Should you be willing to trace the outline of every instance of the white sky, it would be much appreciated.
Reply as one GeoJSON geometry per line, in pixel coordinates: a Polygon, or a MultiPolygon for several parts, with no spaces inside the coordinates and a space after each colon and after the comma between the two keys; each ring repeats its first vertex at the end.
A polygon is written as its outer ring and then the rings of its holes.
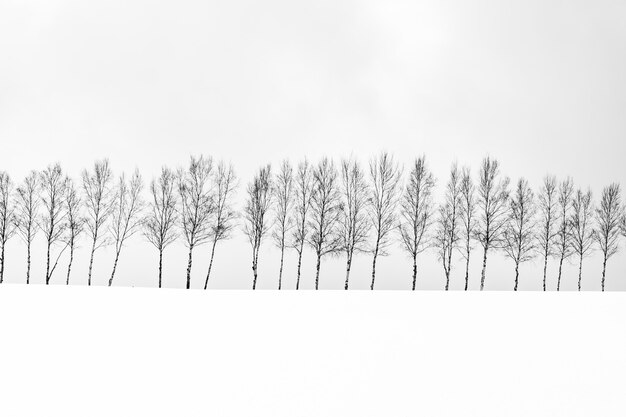
{"type": "MultiPolygon", "coordinates": [[[[304,2],[276,1],[107,1],[0,1],[0,167],[19,181],[28,171],[58,160],[75,177],[96,158],[109,157],[116,173],[139,168],[148,181],[163,163],[175,167],[185,163],[189,155],[202,153],[233,161],[241,180],[240,195],[258,165],[283,159],[355,156],[363,161],[384,148],[394,153],[405,163],[425,152],[441,187],[453,159],[476,168],[484,154],[495,156],[513,180],[525,175],[536,188],[544,174],[572,175],[579,187],[591,186],[597,196],[604,185],[616,181],[626,184],[624,165],[626,118],[625,2],[619,1],[446,1],[330,1],[304,2]]],[[[218,247],[211,286],[217,288],[251,287],[250,248],[240,232],[234,239],[218,247]]],[[[147,286],[156,283],[156,252],[139,236],[122,253],[116,284],[147,286]]],[[[397,246],[393,255],[379,262],[377,288],[410,288],[411,264],[397,246]]],[[[178,242],[165,253],[165,285],[184,286],[185,248],[178,242]]],[[[433,251],[419,258],[418,288],[443,288],[444,276],[433,251]]],[[[491,257],[486,289],[512,289],[513,264],[500,256],[491,257]]],[[[259,288],[273,288],[277,285],[278,255],[268,239],[261,254],[259,288]]],[[[24,281],[25,248],[16,238],[8,243],[6,281],[24,281]]],[[[342,288],[344,259],[324,261],[320,283],[322,288],[342,288]]],[[[626,289],[626,256],[619,254],[609,264],[607,289],[626,289]]],[[[351,277],[352,288],[369,288],[370,257],[358,256],[351,277]]],[[[541,289],[539,261],[522,267],[520,289],[541,289]]],[[[97,253],[94,280],[103,285],[111,270],[112,250],[97,253]]],[[[586,263],[583,288],[599,289],[600,260],[597,255],[586,263]]],[[[208,247],[197,250],[192,285],[200,287],[206,272],[208,247]]],[[[74,268],[76,284],[86,282],[87,256],[86,240],[74,268]]],[[[34,254],[33,281],[43,282],[43,243],[40,238],[34,254]]],[[[313,254],[305,254],[303,287],[313,286],[313,254]]],[[[285,288],[295,283],[295,255],[287,256],[285,288]]],[[[475,251],[470,286],[479,286],[480,254],[475,251]]],[[[463,288],[461,259],[453,269],[452,289],[463,288]]],[[[562,285],[568,290],[576,287],[575,268],[568,267],[562,285]]],[[[52,281],[63,281],[60,272],[52,281]]]]}

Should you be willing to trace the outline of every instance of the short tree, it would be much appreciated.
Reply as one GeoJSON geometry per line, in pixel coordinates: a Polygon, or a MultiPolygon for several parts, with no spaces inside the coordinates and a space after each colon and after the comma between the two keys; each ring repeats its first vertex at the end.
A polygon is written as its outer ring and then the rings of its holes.
{"type": "Polygon", "coordinates": [[[66,191],[64,204],[66,212],[67,226],[66,228],[67,232],[66,234],[67,244],[69,248],[69,260],[67,268],[66,285],[69,285],[71,271],[74,258],[74,253],[77,246],[77,241],[84,228],[85,219],[81,213],[81,206],[82,202],[75,185],[71,178],[66,177],[65,182],[66,191]]]}
{"type": "Polygon", "coordinates": [[[560,286],[562,274],[562,267],[565,260],[569,258],[573,254],[572,237],[572,225],[571,216],[573,189],[573,182],[570,177],[560,183],[558,193],[558,221],[557,232],[555,240],[556,246],[556,255],[559,261],[559,265],[557,281],[557,291],[560,291],[560,286]]]}
{"type": "Polygon", "coordinates": [[[538,235],[537,233],[538,243],[538,248],[543,258],[543,291],[546,291],[547,271],[548,259],[554,255],[557,249],[556,243],[558,235],[558,186],[556,177],[552,176],[546,176],[543,181],[538,198],[539,214],[538,235]]]}
{"type": "Polygon", "coordinates": [[[31,246],[36,234],[38,227],[38,216],[40,203],[40,199],[38,194],[39,188],[39,174],[35,171],[31,171],[20,186],[16,190],[16,223],[18,235],[22,238],[27,247],[27,261],[26,282],[28,285],[30,281],[31,259],[31,246]]]}
{"type": "Polygon", "coordinates": [[[579,261],[578,270],[579,268],[578,281],[578,291],[582,290],[581,289],[583,264],[583,260],[590,254],[593,249],[593,245],[595,238],[595,231],[593,228],[593,211],[592,194],[591,190],[584,192],[578,189],[572,201],[572,213],[570,218],[572,230],[572,245],[573,251],[578,257],[579,261]]]}
{"type": "Polygon", "coordinates": [[[282,281],[284,258],[285,249],[287,246],[287,238],[293,226],[293,221],[292,212],[294,200],[293,192],[294,188],[293,169],[289,162],[286,159],[281,165],[275,180],[274,192],[275,208],[275,217],[274,222],[276,226],[273,231],[272,237],[276,246],[280,251],[280,262],[278,282],[278,289],[280,290],[282,286],[282,281]]]}
{"type": "Polygon", "coordinates": [[[434,241],[437,249],[439,259],[442,263],[446,281],[444,290],[449,291],[451,269],[452,271],[452,256],[455,251],[458,250],[461,239],[461,232],[460,228],[461,218],[462,195],[461,188],[461,174],[456,163],[454,163],[451,168],[448,182],[446,186],[443,203],[439,206],[435,239],[434,241]]]}
{"type": "Polygon", "coordinates": [[[294,195],[295,204],[294,217],[294,224],[290,246],[296,250],[298,256],[297,271],[296,290],[299,289],[300,284],[302,257],[304,246],[307,241],[308,233],[308,225],[313,192],[313,184],[312,167],[306,159],[298,165],[294,180],[295,184],[294,195]]]}
{"type": "Polygon", "coordinates": [[[515,274],[514,291],[517,291],[519,280],[519,264],[529,261],[533,258],[536,247],[536,242],[534,233],[536,209],[534,199],[534,195],[526,180],[522,178],[518,182],[509,204],[508,220],[504,228],[503,235],[503,248],[507,257],[514,261],[515,265],[515,274]]]}
{"type": "Polygon", "coordinates": [[[411,257],[413,265],[412,280],[412,290],[416,290],[417,268],[417,256],[431,246],[431,238],[428,232],[433,221],[433,213],[432,192],[435,185],[435,179],[426,164],[425,157],[423,156],[414,161],[400,204],[400,213],[398,229],[402,245],[411,257]]]}
{"type": "Polygon", "coordinates": [[[465,291],[467,291],[469,286],[469,274],[470,256],[473,249],[473,244],[478,225],[476,217],[476,207],[477,203],[476,194],[476,189],[471,177],[471,173],[469,168],[465,167],[462,171],[461,176],[460,192],[461,196],[460,212],[461,228],[461,235],[462,245],[460,251],[465,260],[465,291]]]}
{"type": "Polygon", "coordinates": [[[621,202],[621,192],[619,184],[614,183],[603,189],[599,207],[596,210],[596,222],[595,237],[603,256],[603,265],[601,283],[602,292],[605,288],[605,282],[607,261],[618,252],[619,247],[618,243],[620,235],[620,222],[623,217],[621,202]]]}
{"type": "Polygon", "coordinates": [[[0,170],[0,283],[3,282],[6,259],[5,256],[5,250],[7,242],[16,232],[16,222],[15,205],[12,198],[13,188],[13,184],[8,173],[0,170]]]}
{"type": "Polygon", "coordinates": [[[64,205],[66,190],[66,183],[60,164],[55,164],[48,167],[40,173],[41,200],[43,207],[43,211],[40,222],[40,226],[45,237],[47,246],[46,255],[46,269],[45,282],[47,286],[51,278],[60,258],[68,246],[64,240],[67,224],[66,220],[67,212],[64,205]],[[51,257],[51,252],[53,248],[57,243],[61,243],[62,247],[58,252],[56,259],[52,264],[51,257]]]}

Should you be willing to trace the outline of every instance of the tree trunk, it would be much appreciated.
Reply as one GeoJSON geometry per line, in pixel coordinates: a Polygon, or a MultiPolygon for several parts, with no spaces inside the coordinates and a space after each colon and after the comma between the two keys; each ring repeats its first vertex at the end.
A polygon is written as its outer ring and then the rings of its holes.
{"type": "Polygon", "coordinates": [[[321,258],[321,254],[318,253],[317,256],[316,270],[315,285],[315,289],[318,290],[319,288],[319,278],[320,270],[321,258]]]}
{"type": "Polygon", "coordinates": [[[578,291],[581,291],[582,272],[582,270],[583,258],[584,257],[580,256],[579,266],[579,270],[578,287],[578,291]]]}
{"type": "Polygon", "coordinates": [[[486,247],[484,250],[483,261],[483,263],[481,275],[481,280],[480,291],[483,291],[484,287],[486,271],[487,261],[487,254],[488,250],[486,247]]]}
{"type": "Polygon", "coordinates": [[[253,285],[252,289],[254,290],[256,289],[257,275],[257,257],[256,253],[257,249],[253,247],[253,260],[252,264],[253,276],[253,285]]]}
{"type": "Polygon", "coordinates": [[[348,256],[346,266],[346,277],[344,286],[344,290],[348,290],[349,286],[349,278],[351,267],[352,257],[349,253],[348,256]]]}
{"type": "Polygon", "coordinates": [[[204,289],[206,290],[208,286],[208,283],[212,267],[217,239],[214,239],[213,242],[211,253],[210,262],[205,282],[204,289]]]}
{"type": "Polygon", "coordinates": [[[90,258],[89,268],[88,277],[88,286],[90,286],[91,285],[92,269],[94,259],[95,247],[96,243],[96,239],[94,238],[93,240],[90,258]]]}
{"type": "Polygon", "coordinates": [[[2,242],[1,254],[0,259],[0,283],[4,282],[3,281],[4,272],[5,264],[5,242],[2,242]]]}
{"type": "Polygon", "coordinates": [[[119,251],[118,249],[116,252],[116,256],[114,262],[113,268],[109,281],[108,286],[111,287],[118,262],[119,257],[121,250],[121,246],[119,251]]]}
{"type": "Polygon", "coordinates": [[[444,266],[444,271],[446,278],[445,291],[448,291],[449,289],[450,276],[450,272],[448,268],[444,266]]]}
{"type": "Polygon", "coordinates": [[[374,251],[372,263],[372,281],[370,289],[374,290],[375,277],[376,269],[376,263],[379,250],[379,240],[381,239],[377,239],[374,251]]]}
{"type": "Polygon", "coordinates": [[[300,289],[299,288],[300,279],[301,273],[301,268],[302,252],[302,248],[303,250],[302,246],[301,249],[298,253],[298,260],[297,273],[296,290],[300,289]]]}
{"type": "Polygon", "coordinates": [[[162,286],[162,264],[163,252],[163,248],[159,249],[159,257],[158,276],[158,283],[160,289],[162,286]]]}
{"type": "Polygon", "coordinates": [[[606,270],[607,258],[606,254],[604,254],[603,263],[602,277],[601,284],[602,291],[604,292],[605,288],[605,282],[606,270]]]}
{"type": "Polygon", "coordinates": [[[188,257],[188,261],[186,275],[186,289],[190,289],[191,272],[192,264],[192,257],[193,245],[190,245],[189,250],[188,257]]]}
{"type": "Polygon", "coordinates": [[[543,291],[546,291],[546,285],[547,271],[548,257],[547,250],[546,253],[544,255],[544,260],[543,279],[543,291]]]}
{"type": "Polygon", "coordinates": [[[46,260],[47,258],[46,265],[46,273],[45,284],[48,285],[49,285],[50,275],[49,276],[50,262],[50,248],[51,244],[50,241],[48,241],[47,246],[47,251],[46,260]]]}
{"type": "Polygon", "coordinates": [[[417,268],[416,259],[416,255],[413,255],[413,267],[412,286],[412,290],[415,291],[416,287],[417,268]]]}
{"type": "Polygon", "coordinates": [[[280,267],[279,271],[278,290],[281,290],[282,282],[283,265],[284,261],[284,244],[281,248],[280,267]]]}
{"type": "Polygon", "coordinates": [[[27,267],[26,280],[26,284],[29,284],[30,273],[31,267],[31,244],[30,239],[27,244],[27,267]]]}
{"type": "Polygon", "coordinates": [[[557,283],[557,291],[560,291],[560,286],[562,271],[562,267],[564,259],[564,258],[565,257],[561,256],[559,264],[558,276],[557,283]]]}
{"type": "Polygon", "coordinates": [[[448,262],[446,272],[446,285],[445,290],[448,291],[449,289],[450,280],[451,270],[451,265],[452,251],[453,249],[451,244],[449,251],[448,252],[448,262]]]}
{"type": "Polygon", "coordinates": [[[66,281],[66,285],[69,285],[70,276],[74,253],[74,247],[73,243],[71,243],[70,248],[70,259],[68,265],[66,281]]]}
{"type": "Polygon", "coordinates": [[[518,290],[519,272],[519,262],[516,262],[515,265],[515,278],[514,291],[516,291],[518,290]]]}
{"type": "Polygon", "coordinates": [[[470,252],[471,252],[468,248],[467,253],[466,263],[465,280],[465,291],[469,290],[468,289],[469,277],[469,272],[470,256],[470,252]]]}

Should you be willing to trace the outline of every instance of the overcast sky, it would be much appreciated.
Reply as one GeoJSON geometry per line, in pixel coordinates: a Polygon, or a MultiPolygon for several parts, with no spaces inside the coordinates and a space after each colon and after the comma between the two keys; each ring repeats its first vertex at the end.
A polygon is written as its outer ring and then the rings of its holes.
{"type": "MultiPolygon", "coordinates": [[[[277,164],[283,159],[356,156],[364,162],[382,149],[391,151],[406,165],[415,157],[425,153],[441,188],[453,160],[475,169],[487,153],[500,160],[504,172],[514,180],[524,175],[536,189],[545,173],[573,177],[577,186],[592,188],[597,198],[603,186],[616,181],[626,185],[625,155],[626,113],[626,3],[622,1],[286,1],[117,1],[95,2],[51,0],[33,1],[0,0],[0,167],[19,182],[27,172],[58,161],[74,178],[97,158],[109,157],[116,174],[139,167],[148,182],[164,163],[174,168],[186,163],[190,154],[204,154],[232,161],[241,179],[240,196],[257,167],[267,162],[277,164]]],[[[217,248],[211,288],[251,288],[250,247],[240,232],[217,248]]],[[[157,252],[139,235],[122,252],[115,284],[145,286],[156,285],[157,252]]],[[[411,288],[411,263],[396,244],[393,255],[379,261],[377,288],[411,288]]],[[[186,250],[180,241],[166,251],[164,284],[177,287],[185,285],[186,250]]],[[[444,275],[433,251],[418,258],[418,289],[443,289],[444,275]]],[[[511,289],[513,284],[513,263],[496,254],[489,261],[486,289],[511,289]]],[[[258,288],[275,288],[280,254],[267,239],[260,257],[258,288]]],[[[7,244],[6,282],[24,282],[25,247],[16,237],[7,244]]],[[[320,288],[343,288],[344,257],[323,261],[320,288]]],[[[626,289],[626,256],[621,253],[609,262],[607,289],[626,289]]],[[[353,288],[369,288],[370,256],[357,256],[350,281],[353,288]]],[[[540,261],[522,266],[520,289],[541,289],[540,261]]],[[[583,289],[599,289],[601,260],[597,254],[584,265],[583,289]]],[[[94,281],[104,285],[112,267],[111,248],[96,253],[94,281]]],[[[197,249],[191,286],[201,287],[208,263],[208,246],[197,249]]],[[[85,240],[75,263],[74,283],[86,283],[88,253],[85,240]]],[[[43,282],[44,251],[40,235],[33,256],[33,282],[43,282]]],[[[303,288],[313,287],[314,260],[312,252],[305,253],[303,288]]],[[[288,253],[284,288],[295,286],[295,253],[288,253]]],[[[463,288],[462,262],[460,257],[453,267],[451,288],[463,288]]],[[[474,251],[470,287],[478,288],[481,253],[474,251]]],[[[576,289],[576,268],[567,266],[562,287],[576,289]]],[[[554,288],[555,263],[551,263],[548,286],[554,288]]],[[[62,272],[51,281],[62,282],[62,272]]]]}

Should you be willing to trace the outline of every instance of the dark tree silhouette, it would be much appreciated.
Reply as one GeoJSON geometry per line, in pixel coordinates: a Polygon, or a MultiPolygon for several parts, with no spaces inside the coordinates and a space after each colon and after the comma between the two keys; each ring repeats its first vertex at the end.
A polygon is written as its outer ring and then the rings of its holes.
{"type": "Polygon", "coordinates": [[[465,260],[465,286],[464,290],[467,291],[469,284],[469,268],[471,251],[473,250],[473,243],[478,225],[476,217],[476,207],[477,203],[475,186],[471,178],[471,173],[469,168],[463,168],[461,176],[460,192],[461,196],[460,214],[460,218],[462,226],[461,231],[461,237],[463,245],[460,251],[465,260]]]}
{"type": "Polygon", "coordinates": [[[417,268],[417,256],[431,246],[432,242],[428,232],[432,222],[433,213],[432,192],[435,185],[435,180],[426,164],[425,157],[423,156],[414,161],[413,166],[409,174],[408,181],[400,203],[400,213],[398,229],[403,247],[409,254],[413,262],[412,283],[412,290],[416,290],[417,268]]]}
{"type": "Polygon", "coordinates": [[[563,262],[573,254],[572,239],[572,229],[571,214],[573,190],[573,182],[570,177],[560,183],[558,193],[558,224],[556,237],[555,241],[556,245],[556,254],[559,260],[559,265],[557,283],[557,291],[560,291],[560,286],[562,274],[562,270],[563,262]]]}
{"type": "Polygon", "coordinates": [[[5,257],[5,250],[7,242],[16,232],[16,219],[14,202],[11,197],[13,190],[13,184],[8,173],[0,170],[0,283],[3,282],[6,258],[5,257]]]}
{"type": "Polygon", "coordinates": [[[280,251],[280,264],[278,282],[278,289],[280,290],[282,286],[282,281],[284,258],[285,249],[287,245],[287,238],[293,226],[293,216],[292,212],[294,201],[293,191],[294,187],[293,172],[293,168],[286,159],[281,165],[280,170],[276,177],[274,189],[275,211],[275,218],[274,222],[276,226],[273,231],[272,237],[276,246],[280,251]]]}
{"type": "Polygon", "coordinates": [[[573,252],[579,257],[578,291],[581,290],[583,262],[584,258],[588,256],[592,251],[595,238],[595,230],[593,230],[593,211],[592,194],[591,189],[584,193],[579,188],[572,201],[571,228],[572,226],[572,244],[573,252]]]}
{"type": "Polygon", "coordinates": [[[159,251],[158,278],[158,287],[162,287],[163,254],[166,247],[175,241],[178,236],[175,226],[179,220],[176,209],[177,203],[175,191],[176,185],[176,175],[170,169],[163,167],[160,175],[157,180],[153,179],[150,185],[150,191],[151,197],[149,205],[149,211],[144,221],[144,237],[159,251]]]}
{"type": "Polygon", "coordinates": [[[508,201],[509,191],[508,193],[509,177],[500,178],[499,161],[486,157],[483,161],[479,172],[478,195],[477,203],[478,207],[478,218],[479,224],[475,235],[476,239],[481,245],[483,249],[483,260],[480,290],[484,290],[488,253],[490,249],[501,249],[504,229],[507,222],[508,201]]]}
{"type": "Polygon", "coordinates": [[[111,286],[116,272],[121,251],[126,241],[141,229],[143,223],[142,212],[144,206],[144,202],[141,196],[143,188],[143,180],[138,170],[135,171],[128,184],[124,174],[120,176],[112,207],[112,220],[109,227],[115,249],[115,256],[112,270],[108,285],[111,286]]]}
{"type": "Polygon", "coordinates": [[[343,160],[341,164],[341,195],[343,208],[339,223],[339,232],[341,249],[346,255],[346,276],[344,285],[344,289],[348,291],[349,285],[349,278],[354,254],[366,251],[367,238],[370,228],[370,224],[367,211],[369,203],[369,188],[365,178],[365,174],[360,164],[355,160],[343,160]]]}
{"type": "Polygon", "coordinates": [[[81,214],[81,200],[74,183],[71,178],[66,177],[65,182],[66,191],[64,204],[66,212],[67,226],[67,231],[66,238],[70,253],[69,254],[69,260],[67,270],[66,285],[69,285],[71,270],[74,258],[74,253],[77,245],[78,236],[82,233],[86,219],[81,214]]]}
{"type": "Polygon", "coordinates": [[[194,248],[208,242],[211,236],[211,225],[210,221],[215,209],[215,203],[209,190],[211,177],[213,170],[213,162],[210,157],[205,158],[201,155],[198,159],[192,156],[187,170],[179,169],[177,176],[178,190],[180,201],[179,217],[181,222],[182,235],[188,250],[188,259],[186,273],[186,288],[190,289],[194,248]]]}
{"type": "Polygon", "coordinates": [[[93,172],[89,173],[86,169],[82,171],[82,183],[84,195],[84,203],[86,210],[86,218],[85,225],[86,231],[91,241],[91,247],[88,277],[88,285],[91,285],[93,264],[95,252],[100,248],[106,245],[108,242],[104,227],[111,213],[111,207],[112,191],[110,187],[112,178],[112,172],[107,159],[95,162],[93,172]]]}
{"type": "Polygon", "coordinates": [[[370,288],[373,291],[376,275],[376,264],[378,256],[387,256],[390,243],[391,232],[396,225],[397,219],[396,209],[398,204],[400,188],[401,170],[390,154],[383,152],[376,157],[370,160],[369,168],[370,180],[371,184],[370,191],[370,202],[369,206],[371,225],[374,231],[374,245],[372,251],[372,282],[370,288]]]}
{"type": "Polygon", "coordinates": [[[307,232],[308,216],[310,211],[313,191],[312,167],[306,159],[299,164],[295,177],[295,217],[294,226],[292,234],[290,246],[295,249],[298,255],[297,271],[296,290],[299,289],[301,273],[302,256],[305,244],[308,236],[307,232]]]}
{"type": "Polygon", "coordinates": [[[621,192],[619,184],[614,183],[603,189],[599,207],[596,210],[596,222],[595,237],[603,256],[603,265],[601,283],[602,292],[605,288],[606,268],[608,260],[618,252],[619,247],[618,243],[620,235],[620,222],[623,217],[621,202],[621,192]]]}
{"type": "Polygon", "coordinates": [[[624,237],[626,238],[626,205],[625,205],[622,210],[622,217],[620,223],[620,229],[623,236],[624,237]]]}
{"type": "Polygon", "coordinates": [[[16,220],[17,232],[27,246],[27,261],[26,282],[28,285],[30,281],[31,259],[31,246],[36,234],[38,226],[37,219],[39,214],[40,199],[38,195],[39,187],[39,174],[35,171],[31,171],[22,184],[16,190],[16,220]]]}
{"type": "Polygon", "coordinates": [[[461,180],[461,174],[456,163],[451,166],[449,181],[446,186],[443,204],[439,205],[436,234],[434,241],[438,254],[439,259],[442,263],[446,280],[445,291],[449,291],[451,268],[452,270],[452,256],[456,249],[458,250],[461,237],[460,225],[461,221],[461,207],[463,203],[462,197],[461,180]]]}
{"type": "Polygon", "coordinates": [[[233,200],[237,184],[237,179],[232,164],[226,165],[222,160],[218,165],[216,174],[213,179],[213,185],[214,195],[213,199],[215,206],[215,214],[211,228],[211,238],[212,242],[210,260],[204,287],[206,291],[211,272],[215,253],[215,249],[218,242],[229,238],[234,227],[237,214],[233,206],[233,200]]]}
{"type": "Polygon", "coordinates": [[[553,256],[558,248],[556,244],[558,233],[558,217],[559,213],[558,204],[558,187],[556,177],[552,176],[546,176],[543,181],[538,198],[539,213],[538,248],[543,258],[543,291],[546,291],[548,258],[553,256]]]}
{"type": "Polygon", "coordinates": [[[67,213],[64,206],[64,202],[66,197],[66,184],[60,164],[56,164],[48,167],[40,173],[41,200],[43,207],[43,211],[40,223],[40,227],[45,237],[47,246],[46,255],[46,268],[45,283],[48,285],[60,258],[68,246],[64,239],[64,235],[66,231],[67,225],[66,219],[67,213]],[[63,243],[62,247],[59,251],[53,264],[51,262],[51,253],[53,246],[58,243],[63,243]]]}
{"type": "Polygon", "coordinates": [[[535,224],[536,207],[534,200],[534,195],[526,180],[522,178],[518,181],[515,191],[510,200],[509,205],[508,220],[503,230],[503,249],[507,257],[513,260],[515,264],[515,272],[514,291],[517,291],[519,280],[519,264],[529,261],[533,258],[536,247],[536,241],[534,232],[535,224]]]}
{"type": "Polygon", "coordinates": [[[308,223],[310,232],[307,237],[307,241],[314,251],[316,256],[315,290],[319,289],[319,280],[321,259],[327,255],[336,255],[341,248],[341,243],[338,228],[342,213],[341,195],[339,189],[338,174],[334,164],[331,159],[324,157],[313,171],[313,191],[311,203],[311,212],[308,223]]]}
{"type": "Polygon", "coordinates": [[[258,265],[259,253],[262,242],[269,230],[268,215],[272,205],[272,194],[273,184],[271,176],[271,167],[269,164],[261,168],[247,188],[248,197],[244,211],[245,217],[244,232],[248,238],[252,248],[253,291],[256,289],[258,274],[258,265]]]}

